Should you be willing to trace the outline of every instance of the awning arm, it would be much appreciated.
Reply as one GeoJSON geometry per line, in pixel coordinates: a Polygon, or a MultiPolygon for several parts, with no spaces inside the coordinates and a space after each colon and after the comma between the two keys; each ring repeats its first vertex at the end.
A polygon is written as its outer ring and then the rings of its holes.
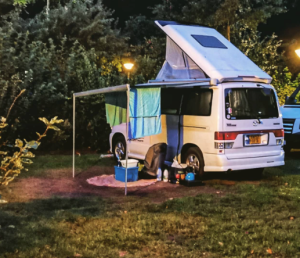
{"type": "Polygon", "coordinates": [[[128,139],[128,132],[129,112],[129,100],[130,94],[129,96],[130,88],[130,84],[125,84],[127,85],[123,85],[98,89],[87,91],[77,93],[73,93],[73,158],[72,169],[73,179],[75,176],[75,128],[76,122],[75,124],[76,104],[76,97],[90,96],[91,95],[101,94],[114,92],[127,91],[127,113],[126,134],[126,159],[125,180],[125,195],[127,195],[127,175],[128,155],[128,145],[127,147],[128,139]]]}

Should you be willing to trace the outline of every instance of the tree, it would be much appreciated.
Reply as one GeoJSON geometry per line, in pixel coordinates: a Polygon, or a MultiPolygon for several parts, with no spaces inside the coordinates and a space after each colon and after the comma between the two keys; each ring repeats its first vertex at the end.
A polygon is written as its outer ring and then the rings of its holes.
{"type": "Polygon", "coordinates": [[[240,50],[262,69],[269,74],[272,75],[279,71],[283,71],[285,64],[283,59],[282,50],[280,53],[279,48],[281,47],[282,41],[277,39],[277,37],[275,34],[262,38],[261,33],[244,25],[237,23],[235,32],[234,37],[234,44],[238,46],[240,50]]]}
{"type": "Polygon", "coordinates": [[[230,40],[231,30],[235,25],[238,22],[243,24],[254,30],[257,29],[258,24],[262,23],[272,16],[286,11],[284,0],[221,0],[212,1],[206,0],[187,1],[187,0],[167,0],[154,8],[154,12],[159,19],[169,19],[181,22],[198,23],[214,27],[222,31],[226,35],[228,40],[230,40]]]}
{"type": "MultiPolygon", "coordinates": [[[[11,130],[9,130],[10,138],[20,137],[33,138],[33,130],[42,130],[41,125],[36,121],[36,117],[52,117],[59,113],[66,121],[66,129],[70,130],[69,122],[72,117],[72,94],[75,92],[104,87],[124,83],[126,76],[122,74],[122,54],[127,51],[126,38],[122,37],[119,30],[115,29],[115,22],[110,16],[112,12],[104,8],[100,1],[67,1],[63,5],[56,2],[52,4],[46,20],[45,10],[38,14],[32,19],[20,19],[21,8],[16,8],[4,16],[0,16],[0,99],[0,110],[5,110],[7,105],[20,89],[26,89],[26,93],[15,108],[10,117],[11,130]]],[[[103,118],[105,113],[103,98],[97,98],[90,101],[82,100],[80,111],[83,115],[77,121],[82,125],[79,142],[85,145],[108,148],[101,143],[108,140],[106,124],[103,118]]],[[[47,146],[46,142],[43,146],[47,146]]]]}

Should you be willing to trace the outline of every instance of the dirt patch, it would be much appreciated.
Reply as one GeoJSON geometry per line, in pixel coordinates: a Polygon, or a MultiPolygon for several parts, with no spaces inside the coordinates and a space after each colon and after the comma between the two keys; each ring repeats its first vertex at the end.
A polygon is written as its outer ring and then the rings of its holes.
{"type": "MultiPolygon", "coordinates": [[[[122,202],[125,201],[124,188],[119,188],[101,187],[88,184],[86,180],[89,178],[105,174],[113,174],[114,170],[113,167],[107,166],[94,166],[80,173],[73,179],[71,169],[54,169],[46,171],[46,177],[42,178],[38,177],[22,178],[16,180],[7,187],[2,189],[2,195],[4,199],[10,202],[24,202],[36,199],[50,198],[55,196],[68,197],[97,196],[105,198],[111,198],[118,202],[122,202]]],[[[213,186],[219,185],[232,186],[237,182],[235,181],[223,179],[207,178],[202,186],[195,186],[189,187],[181,185],[159,182],[149,186],[128,188],[128,196],[142,197],[147,199],[152,202],[157,203],[163,202],[171,198],[178,198],[188,196],[195,196],[199,194],[214,194],[220,197],[231,191],[230,188],[220,191],[213,186]]],[[[255,184],[259,184],[259,181],[247,181],[244,183],[255,184]]]]}

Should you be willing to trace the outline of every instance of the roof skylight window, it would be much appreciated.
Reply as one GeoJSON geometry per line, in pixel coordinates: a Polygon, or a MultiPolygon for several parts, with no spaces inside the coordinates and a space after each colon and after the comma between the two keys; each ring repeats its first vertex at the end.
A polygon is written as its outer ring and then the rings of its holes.
{"type": "Polygon", "coordinates": [[[204,47],[211,48],[218,48],[227,49],[227,47],[220,41],[215,37],[211,36],[201,35],[191,35],[198,43],[204,47]]]}

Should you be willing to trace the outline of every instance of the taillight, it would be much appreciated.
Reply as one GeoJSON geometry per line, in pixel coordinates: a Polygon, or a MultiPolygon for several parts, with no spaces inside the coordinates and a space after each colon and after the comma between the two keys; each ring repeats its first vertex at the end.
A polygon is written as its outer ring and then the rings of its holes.
{"type": "Polygon", "coordinates": [[[235,140],[238,134],[242,133],[240,132],[215,132],[215,140],[235,140]]]}
{"type": "Polygon", "coordinates": [[[239,134],[243,134],[260,133],[274,133],[275,137],[284,137],[284,129],[277,129],[273,130],[262,130],[244,131],[226,132],[215,132],[215,140],[235,140],[239,134]]]}
{"type": "Polygon", "coordinates": [[[277,130],[272,130],[269,132],[273,132],[276,138],[277,137],[284,137],[284,129],[275,129],[277,130]]]}

